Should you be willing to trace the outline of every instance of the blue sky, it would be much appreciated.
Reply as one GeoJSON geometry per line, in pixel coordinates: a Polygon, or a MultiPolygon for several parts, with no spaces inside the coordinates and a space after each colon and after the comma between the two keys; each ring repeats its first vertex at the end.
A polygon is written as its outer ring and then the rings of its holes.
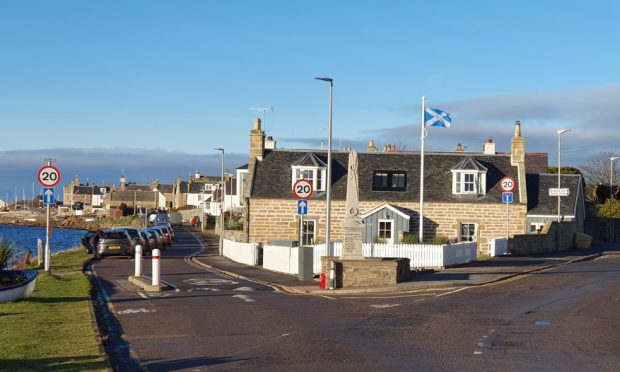
{"type": "Polygon", "coordinates": [[[315,75],[334,77],[334,144],[364,149],[369,138],[380,144],[395,143],[408,150],[418,150],[421,95],[426,95],[428,104],[451,112],[454,127],[430,132],[426,147],[430,150],[451,151],[461,142],[471,151],[480,151],[485,138],[492,137],[501,151],[508,151],[514,120],[522,120],[527,151],[548,151],[550,163],[556,164],[557,128],[570,128],[574,131],[563,135],[563,163],[577,166],[597,151],[615,151],[619,140],[620,104],[618,2],[539,1],[260,1],[0,1],[0,182],[0,199],[24,188],[29,195],[36,172],[45,157],[55,157],[66,181],[75,174],[99,183],[116,181],[122,168],[130,180],[169,182],[194,170],[219,175],[219,146],[226,149],[226,169],[247,163],[248,133],[256,114],[250,107],[274,107],[274,111],[263,114],[264,129],[285,148],[320,148],[321,137],[326,137],[328,84],[314,80],[315,75]]]}

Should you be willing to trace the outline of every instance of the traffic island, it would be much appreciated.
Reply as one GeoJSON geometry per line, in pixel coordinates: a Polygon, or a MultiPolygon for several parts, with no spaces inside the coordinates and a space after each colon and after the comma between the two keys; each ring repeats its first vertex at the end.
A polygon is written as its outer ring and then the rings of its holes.
{"type": "Polygon", "coordinates": [[[139,288],[148,292],[160,292],[164,290],[171,289],[167,285],[157,284],[152,284],[152,278],[145,276],[129,276],[128,281],[139,288]]]}

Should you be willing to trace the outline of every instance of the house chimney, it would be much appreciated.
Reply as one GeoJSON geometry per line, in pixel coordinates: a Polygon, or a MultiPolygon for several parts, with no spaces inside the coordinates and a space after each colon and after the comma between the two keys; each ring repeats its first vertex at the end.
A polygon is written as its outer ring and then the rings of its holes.
{"type": "Polygon", "coordinates": [[[369,140],[368,143],[368,152],[377,152],[377,149],[373,140],[369,140]]]}
{"type": "Polygon", "coordinates": [[[484,154],[490,155],[491,154],[496,154],[496,144],[494,143],[492,138],[488,138],[490,139],[487,139],[484,145],[484,154]]]}
{"type": "Polygon", "coordinates": [[[457,152],[464,152],[464,149],[461,143],[458,143],[455,150],[457,152]]]}
{"type": "Polygon", "coordinates": [[[511,147],[511,165],[517,167],[518,177],[517,183],[518,187],[519,201],[522,204],[527,204],[526,174],[525,171],[525,139],[521,135],[521,125],[520,121],[515,121],[514,137],[512,138],[511,147]]]}
{"type": "Polygon", "coordinates": [[[265,145],[265,133],[261,129],[261,122],[260,118],[255,118],[253,128],[250,132],[250,153],[248,167],[248,176],[244,194],[244,198],[249,198],[252,190],[255,166],[257,161],[261,161],[264,155],[265,145]]]}
{"type": "Polygon", "coordinates": [[[272,149],[270,150],[276,149],[276,142],[273,138],[272,136],[268,136],[266,141],[265,142],[265,146],[264,144],[265,149],[272,149]]]}

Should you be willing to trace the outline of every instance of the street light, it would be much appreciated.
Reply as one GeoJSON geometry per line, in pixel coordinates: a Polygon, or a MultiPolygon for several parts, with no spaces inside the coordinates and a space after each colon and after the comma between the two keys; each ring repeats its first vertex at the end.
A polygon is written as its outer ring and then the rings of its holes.
{"type": "Polygon", "coordinates": [[[614,161],[620,158],[620,157],[610,157],[610,195],[609,212],[609,216],[610,234],[609,236],[611,241],[613,237],[615,232],[613,224],[612,212],[613,190],[613,183],[614,165],[614,161]]]}
{"type": "MultiPolygon", "coordinates": [[[[332,255],[331,248],[330,234],[331,222],[331,185],[332,163],[331,159],[332,157],[332,113],[333,79],[328,77],[315,77],[316,80],[324,81],[329,83],[329,105],[328,128],[328,145],[327,152],[328,156],[327,160],[328,164],[327,165],[326,208],[326,234],[325,238],[327,254],[331,256],[332,255]]],[[[302,230],[303,232],[303,225],[302,230]]]]}
{"type": "Polygon", "coordinates": [[[224,220],[224,208],[225,196],[222,192],[225,186],[224,181],[224,148],[215,148],[213,149],[221,152],[221,184],[222,186],[220,190],[220,194],[222,198],[220,205],[220,230],[219,255],[222,256],[223,254],[223,242],[224,220]]]}
{"type": "Polygon", "coordinates": [[[570,129],[557,129],[558,145],[558,184],[557,209],[557,220],[558,224],[557,231],[557,239],[558,251],[560,251],[560,237],[561,237],[560,233],[561,211],[561,198],[559,189],[561,188],[561,135],[567,132],[572,130],[570,129]]]}

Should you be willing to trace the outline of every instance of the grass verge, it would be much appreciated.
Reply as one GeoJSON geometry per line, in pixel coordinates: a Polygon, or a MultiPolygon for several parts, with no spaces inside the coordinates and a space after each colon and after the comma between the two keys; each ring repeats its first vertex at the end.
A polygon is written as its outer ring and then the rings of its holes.
{"type": "Polygon", "coordinates": [[[107,370],[107,365],[93,328],[89,303],[91,284],[87,276],[81,272],[83,264],[91,257],[81,249],[55,255],[52,260],[52,274],[46,274],[41,271],[37,280],[37,287],[32,298],[16,302],[0,304],[0,370],[23,371],[44,370],[82,371],[87,370],[107,370]]]}

